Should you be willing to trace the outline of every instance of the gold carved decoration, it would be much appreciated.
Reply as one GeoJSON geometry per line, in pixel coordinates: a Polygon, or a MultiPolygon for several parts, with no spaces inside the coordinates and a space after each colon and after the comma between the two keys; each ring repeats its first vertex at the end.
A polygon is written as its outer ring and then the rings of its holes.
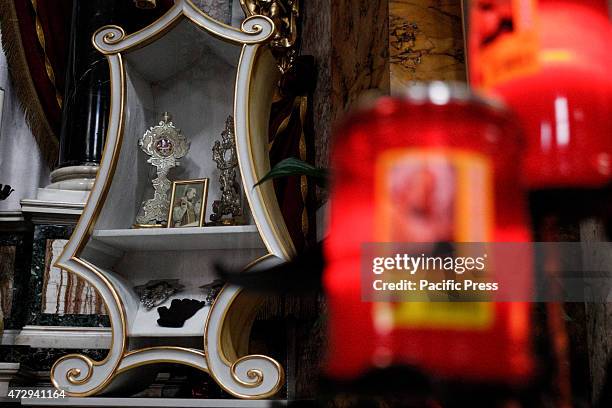
{"type": "MultiPolygon", "coordinates": [[[[299,0],[240,0],[241,6],[246,16],[263,15],[274,21],[275,31],[270,45],[277,62],[278,67],[284,77],[290,76],[296,62],[297,54],[297,46],[299,27],[299,0]]],[[[308,111],[308,95],[294,95],[286,90],[279,84],[275,98],[275,103],[283,99],[292,100],[299,114],[300,125],[299,154],[301,160],[307,161],[307,151],[304,132],[304,125],[308,111]]],[[[300,189],[304,207],[301,216],[301,230],[306,240],[310,229],[306,202],[309,188],[307,176],[300,176],[300,189]]],[[[274,133],[270,146],[279,135],[284,134],[289,123],[292,119],[294,112],[293,110],[288,113],[274,133]]]]}
{"type": "Polygon", "coordinates": [[[277,59],[279,68],[283,73],[287,72],[292,66],[296,56],[296,51],[295,49],[298,37],[299,0],[239,0],[246,17],[261,15],[268,17],[274,22],[275,28],[275,32],[270,44],[277,59]]]}

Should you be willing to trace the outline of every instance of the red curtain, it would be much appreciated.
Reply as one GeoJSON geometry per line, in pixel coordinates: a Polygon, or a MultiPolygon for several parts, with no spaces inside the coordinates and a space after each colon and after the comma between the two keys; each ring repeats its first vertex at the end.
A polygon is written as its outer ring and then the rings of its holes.
{"type": "Polygon", "coordinates": [[[26,118],[48,164],[52,165],[57,158],[58,138],[61,119],[61,100],[64,89],[65,66],[67,54],[72,0],[3,0],[0,4],[0,18],[3,48],[6,52],[10,71],[16,91],[26,113],[26,118]]]}

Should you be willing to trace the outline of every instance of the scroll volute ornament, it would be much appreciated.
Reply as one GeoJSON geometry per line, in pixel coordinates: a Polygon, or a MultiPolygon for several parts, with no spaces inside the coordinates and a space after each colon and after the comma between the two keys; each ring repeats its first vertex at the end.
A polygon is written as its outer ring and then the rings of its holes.
{"type": "Polygon", "coordinates": [[[289,48],[293,47],[297,39],[297,31],[299,12],[299,0],[240,0],[241,7],[247,17],[255,15],[263,15],[270,18],[274,22],[276,29],[271,45],[275,48],[289,48]]]}

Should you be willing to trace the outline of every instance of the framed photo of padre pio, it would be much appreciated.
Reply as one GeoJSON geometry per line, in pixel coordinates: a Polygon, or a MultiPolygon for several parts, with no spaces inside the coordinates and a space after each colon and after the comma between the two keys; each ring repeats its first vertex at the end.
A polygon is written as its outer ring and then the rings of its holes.
{"type": "Polygon", "coordinates": [[[201,227],[204,225],[208,191],[208,178],[202,179],[178,181],[173,182],[171,199],[168,217],[167,228],[183,227],[201,227]]]}

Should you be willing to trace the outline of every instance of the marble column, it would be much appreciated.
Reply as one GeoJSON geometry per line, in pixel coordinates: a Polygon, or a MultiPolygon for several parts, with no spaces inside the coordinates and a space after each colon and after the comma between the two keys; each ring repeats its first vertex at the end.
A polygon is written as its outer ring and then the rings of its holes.
{"type": "Polygon", "coordinates": [[[66,83],[60,140],[60,154],[58,168],[51,173],[51,184],[44,188],[38,190],[37,200],[52,202],[84,203],[93,185],[104,144],[110,101],[109,73],[107,61],[92,45],[91,40],[93,33],[100,27],[111,24],[119,25],[129,33],[139,30],[163,14],[166,9],[140,10],[131,2],[123,0],[73,0],[69,58],[66,75],[66,83]]]}
{"type": "Polygon", "coordinates": [[[105,58],[92,46],[91,39],[93,32],[102,26],[110,23],[125,7],[124,2],[115,0],[74,0],[73,4],[69,50],[69,59],[67,65],[66,82],[60,139],[59,167],[51,173],[51,184],[46,188],[84,192],[90,191],[93,184],[102,152],[108,119],[110,97],[109,72],[105,58]]]}

